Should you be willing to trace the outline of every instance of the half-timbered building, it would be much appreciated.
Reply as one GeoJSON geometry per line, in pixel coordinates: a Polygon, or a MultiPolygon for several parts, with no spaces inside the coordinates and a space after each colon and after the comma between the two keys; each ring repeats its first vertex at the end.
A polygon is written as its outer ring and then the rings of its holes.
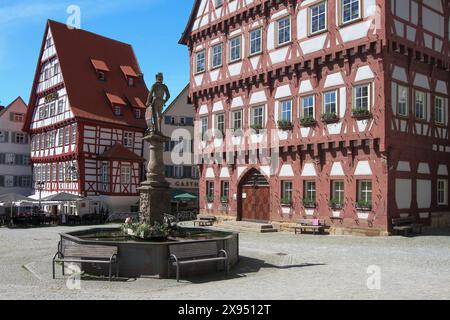
{"type": "Polygon", "coordinates": [[[392,231],[392,218],[412,216],[424,224],[441,225],[450,223],[448,179],[450,160],[448,109],[450,49],[449,38],[450,2],[442,0],[196,0],[188,23],[180,42],[188,47],[190,55],[190,96],[196,109],[196,123],[201,136],[198,145],[200,156],[200,206],[204,212],[239,220],[280,222],[284,226],[304,218],[325,218],[335,231],[380,235],[392,231]],[[263,161],[262,154],[271,155],[271,163],[263,161]]]}
{"type": "Polygon", "coordinates": [[[61,192],[80,195],[99,202],[111,212],[117,211],[128,212],[136,205],[139,198],[137,189],[142,176],[143,164],[143,145],[142,140],[146,126],[145,117],[145,100],[148,93],[135,53],[130,45],[82,30],[69,28],[64,24],[48,20],[46,28],[31,94],[29,108],[26,116],[25,129],[31,136],[31,155],[36,193],[39,185],[43,184],[42,197],[61,192]]]}

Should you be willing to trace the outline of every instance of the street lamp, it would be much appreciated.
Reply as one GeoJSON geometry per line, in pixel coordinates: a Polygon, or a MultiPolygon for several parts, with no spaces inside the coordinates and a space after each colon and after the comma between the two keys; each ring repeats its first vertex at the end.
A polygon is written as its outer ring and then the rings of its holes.
{"type": "Polygon", "coordinates": [[[40,181],[36,183],[38,191],[39,191],[39,213],[40,215],[42,211],[41,200],[41,194],[45,186],[45,182],[41,181],[40,181]]]}

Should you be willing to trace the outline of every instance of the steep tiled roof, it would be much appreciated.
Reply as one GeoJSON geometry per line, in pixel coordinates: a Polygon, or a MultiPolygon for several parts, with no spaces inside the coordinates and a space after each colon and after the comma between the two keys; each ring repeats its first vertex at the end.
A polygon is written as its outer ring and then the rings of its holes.
{"type": "Polygon", "coordinates": [[[7,112],[10,107],[16,103],[20,103],[24,105],[26,107],[27,107],[26,103],[23,100],[20,96],[17,98],[7,106],[0,110],[0,117],[6,112],[7,112]]]}
{"type": "Polygon", "coordinates": [[[120,144],[116,144],[111,148],[107,150],[101,155],[99,157],[100,159],[115,160],[138,161],[145,161],[145,159],[137,155],[131,151],[120,144]]]}
{"type": "MultiPolygon", "coordinates": [[[[52,34],[72,111],[76,118],[103,122],[130,127],[145,129],[146,125],[145,119],[136,119],[130,104],[123,108],[123,116],[114,116],[110,99],[106,93],[119,97],[123,102],[128,101],[128,97],[134,97],[146,102],[148,90],[143,80],[139,79],[130,87],[121,67],[128,66],[138,74],[142,73],[134,52],[130,45],[79,29],[68,29],[66,25],[49,20],[46,33],[50,29],[52,34]],[[97,74],[100,70],[105,72],[106,81],[100,81],[97,74]]],[[[35,95],[36,87],[35,83],[30,100],[30,105],[34,106],[36,99],[35,95]]],[[[30,124],[32,111],[28,112],[26,127],[30,124]]],[[[40,72],[41,67],[39,64],[35,80],[40,72]]]]}

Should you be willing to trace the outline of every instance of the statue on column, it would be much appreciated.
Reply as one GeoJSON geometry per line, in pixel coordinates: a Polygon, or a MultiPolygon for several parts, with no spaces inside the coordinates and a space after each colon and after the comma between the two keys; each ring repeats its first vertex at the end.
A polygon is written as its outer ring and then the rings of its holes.
{"type": "Polygon", "coordinates": [[[161,133],[162,117],[162,112],[165,105],[170,98],[170,93],[167,86],[163,82],[164,78],[162,73],[158,73],[156,76],[156,82],[153,84],[148,97],[146,105],[150,109],[152,114],[151,119],[148,123],[148,127],[150,131],[156,134],[161,133]]]}

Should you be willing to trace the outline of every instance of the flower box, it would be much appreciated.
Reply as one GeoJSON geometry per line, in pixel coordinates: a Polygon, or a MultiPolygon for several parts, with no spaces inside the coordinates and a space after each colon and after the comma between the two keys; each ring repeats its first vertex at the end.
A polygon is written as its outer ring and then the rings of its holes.
{"type": "Polygon", "coordinates": [[[300,123],[303,127],[307,127],[314,126],[318,123],[317,122],[313,117],[304,117],[299,119],[300,123]]]}
{"type": "Polygon", "coordinates": [[[285,121],[279,120],[278,123],[278,128],[282,130],[292,130],[293,126],[292,122],[290,121],[285,121]]]}
{"type": "Polygon", "coordinates": [[[339,121],[339,118],[337,114],[332,112],[328,112],[330,113],[326,113],[322,114],[321,119],[324,123],[333,123],[339,121]]]}
{"type": "Polygon", "coordinates": [[[368,110],[364,109],[353,109],[352,112],[352,117],[359,120],[367,119],[372,117],[372,113],[368,110]]]}

